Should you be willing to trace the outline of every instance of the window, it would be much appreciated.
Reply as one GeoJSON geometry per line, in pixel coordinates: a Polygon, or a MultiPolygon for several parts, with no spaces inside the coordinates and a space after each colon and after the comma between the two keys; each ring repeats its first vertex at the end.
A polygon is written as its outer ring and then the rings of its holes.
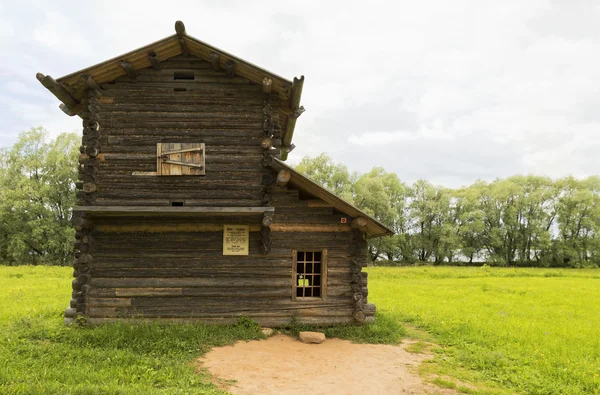
{"type": "Polygon", "coordinates": [[[193,70],[192,72],[174,72],[174,80],[194,80],[195,78],[193,70]]]}
{"type": "Polygon", "coordinates": [[[292,300],[304,300],[317,298],[322,299],[326,299],[327,279],[327,250],[313,251],[299,251],[293,250],[293,272],[292,270],[293,279],[292,300]]]}
{"type": "Polygon", "coordinates": [[[161,176],[184,175],[205,175],[205,148],[204,143],[157,143],[157,175],[161,176]]]}

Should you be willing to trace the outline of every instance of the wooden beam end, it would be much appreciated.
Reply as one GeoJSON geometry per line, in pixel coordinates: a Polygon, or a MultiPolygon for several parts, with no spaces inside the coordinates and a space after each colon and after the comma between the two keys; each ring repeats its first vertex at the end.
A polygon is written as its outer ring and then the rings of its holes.
{"type": "Polygon", "coordinates": [[[181,21],[179,20],[175,22],[175,28],[176,34],[180,37],[182,37],[186,32],[184,23],[181,21]]]}

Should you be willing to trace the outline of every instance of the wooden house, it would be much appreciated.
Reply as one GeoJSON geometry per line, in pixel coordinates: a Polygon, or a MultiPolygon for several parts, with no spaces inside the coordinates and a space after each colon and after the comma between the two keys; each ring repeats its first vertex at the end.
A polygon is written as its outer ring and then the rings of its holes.
{"type": "Polygon", "coordinates": [[[176,22],[174,35],[56,80],[38,72],[37,79],[61,101],[60,108],[69,115],[82,117],[83,131],[75,210],[72,218],[76,231],[73,290],[65,321],[81,316],[93,324],[127,318],[158,319],[228,323],[243,315],[265,326],[279,326],[294,318],[303,323],[330,324],[372,321],[376,306],[368,303],[367,275],[361,270],[366,264],[367,239],[392,234],[385,226],[294,170],[284,162],[291,149],[295,123],[304,110],[300,103],[304,77],[290,81],[187,35],[183,23],[176,22]]]}

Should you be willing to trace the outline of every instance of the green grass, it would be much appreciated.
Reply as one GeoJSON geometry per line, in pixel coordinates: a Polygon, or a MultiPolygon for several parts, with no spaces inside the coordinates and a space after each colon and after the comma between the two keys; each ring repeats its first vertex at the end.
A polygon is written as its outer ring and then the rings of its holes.
{"type": "Polygon", "coordinates": [[[201,325],[133,324],[114,324],[91,328],[66,327],[62,325],[64,309],[69,298],[72,269],[52,267],[22,267],[14,268],[0,267],[0,303],[3,307],[0,311],[0,393],[17,394],[192,394],[223,394],[212,384],[207,373],[196,374],[194,360],[214,346],[229,344],[240,339],[247,340],[263,338],[258,326],[243,320],[237,325],[214,327],[201,325]]]}
{"type": "MultiPolygon", "coordinates": [[[[600,394],[600,270],[577,270],[419,267],[415,268],[369,268],[369,299],[379,307],[375,325],[359,327],[342,326],[324,329],[328,337],[340,337],[358,342],[396,343],[406,335],[421,340],[410,350],[434,352],[433,362],[423,364],[419,370],[434,384],[470,394],[600,394]],[[442,347],[430,346],[423,342],[437,343],[442,347]]],[[[17,394],[222,394],[205,371],[197,372],[196,359],[213,347],[237,341],[264,338],[258,326],[247,320],[242,320],[236,325],[216,327],[199,325],[155,324],[112,324],[89,328],[62,326],[62,316],[70,295],[71,269],[56,267],[0,267],[0,371],[0,393],[17,394]]],[[[293,324],[283,330],[290,333],[315,328],[293,324]]]]}
{"type": "MultiPolygon", "coordinates": [[[[230,344],[238,340],[247,340],[264,338],[257,324],[242,318],[237,325],[218,326],[171,324],[110,324],[88,328],[63,326],[63,315],[70,296],[72,269],[61,267],[0,267],[0,337],[0,393],[19,394],[224,394],[211,381],[207,373],[196,369],[195,360],[213,347],[230,344]]],[[[381,343],[399,342],[404,328],[398,323],[383,317],[376,325],[360,327],[343,326],[325,329],[328,336],[381,343]]],[[[283,330],[293,332],[302,329],[297,324],[283,330]]]]}
{"type": "Polygon", "coordinates": [[[369,268],[370,298],[377,303],[379,312],[388,319],[411,324],[428,332],[441,347],[436,349],[434,363],[424,365],[421,372],[456,377],[465,381],[480,383],[502,393],[502,389],[529,394],[600,394],[600,270],[567,270],[484,268],[451,268],[421,267],[417,268],[369,268]]]}

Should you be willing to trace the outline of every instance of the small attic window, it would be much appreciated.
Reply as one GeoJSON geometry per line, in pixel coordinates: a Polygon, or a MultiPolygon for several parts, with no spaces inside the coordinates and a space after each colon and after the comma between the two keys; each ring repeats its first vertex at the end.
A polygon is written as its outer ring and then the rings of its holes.
{"type": "Polygon", "coordinates": [[[171,201],[171,206],[174,207],[182,207],[184,206],[184,202],[182,201],[171,201]]]}
{"type": "Polygon", "coordinates": [[[173,79],[176,80],[194,80],[195,78],[194,73],[193,71],[187,72],[174,72],[174,76],[173,79]]]}
{"type": "Polygon", "coordinates": [[[174,88],[173,90],[176,92],[183,92],[187,91],[187,88],[174,88]]]}

